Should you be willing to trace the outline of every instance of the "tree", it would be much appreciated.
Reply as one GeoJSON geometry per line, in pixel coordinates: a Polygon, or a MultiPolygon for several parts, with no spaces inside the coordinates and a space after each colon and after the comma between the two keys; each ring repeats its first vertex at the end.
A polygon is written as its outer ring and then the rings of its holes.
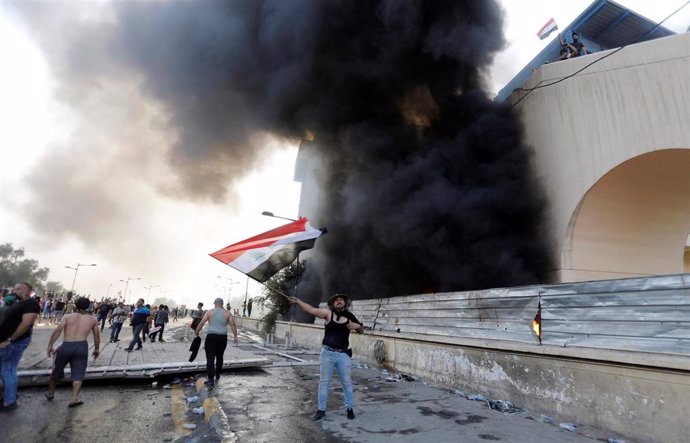
{"type": "Polygon", "coordinates": [[[32,259],[24,258],[25,250],[22,248],[15,249],[11,243],[0,244],[0,287],[9,287],[19,282],[25,281],[30,283],[34,286],[34,290],[38,292],[43,290],[44,286],[43,282],[47,279],[49,272],[49,268],[40,268],[38,262],[32,259]]]}
{"type": "Polygon", "coordinates": [[[56,293],[62,293],[67,292],[66,290],[60,282],[54,281],[48,281],[46,284],[45,289],[48,291],[56,293]]]}
{"type": "Polygon", "coordinates": [[[305,261],[296,261],[280,271],[264,283],[265,287],[262,290],[262,296],[254,298],[255,303],[268,309],[268,313],[260,320],[262,332],[268,335],[274,331],[276,320],[288,320],[288,314],[291,304],[285,295],[291,295],[304,273],[306,266],[305,261]]]}

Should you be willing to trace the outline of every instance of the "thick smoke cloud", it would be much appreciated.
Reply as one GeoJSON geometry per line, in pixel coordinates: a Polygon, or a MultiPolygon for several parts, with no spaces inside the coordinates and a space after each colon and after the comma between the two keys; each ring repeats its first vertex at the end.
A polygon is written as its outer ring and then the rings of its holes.
{"type": "Polygon", "coordinates": [[[180,198],[222,200],[231,181],[253,167],[267,153],[252,140],[263,133],[293,139],[315,134],[313,146],[320,160],[321,199],[315,219],[328,227],[329,233],[318,241],[309,279],[299,290],[314,300],[339,289],[361,298],[527,284],[537,281],[548,266],[548,248],[539,232],[544,202],[528,168],[528,151],[521,142],[520,126],[511,110],[486,98],[482,79],[495,53],[503,47],[501,10],[494,1],[390,1],[250,0],[190,2],[117,2],[111,19],[95,27],[74,25],[64,37],[69,40],[68,50],[57,51],[64,81],[131,76],[143,98],[165,109],[167,131],[176,136],[165,156],[180,180],[174,190],[180,198]]]}

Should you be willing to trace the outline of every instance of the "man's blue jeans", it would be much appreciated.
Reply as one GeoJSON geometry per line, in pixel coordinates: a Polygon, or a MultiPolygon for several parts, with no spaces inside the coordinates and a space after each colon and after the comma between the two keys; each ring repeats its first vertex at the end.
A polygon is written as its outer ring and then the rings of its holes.
{"type": "Polygon", "coordinates": [[[111,334],[110,339],[111,341],[119,338],[119,334],[123,324],[122,322],[113,322],[111,326],[111,334]]]}
{"type": "Polygon", "coordinates": [[[24,352],[31,342],[31,336],[23,339],[11,342],[7,347],[0,349],[0,357],[1,373],[4,385],[4,404],[8,405],[16,402],[18,381],[17,372],[18,365],[24,352]]]}
{"type": "Polygon", "coordinates": [[[320,378],[318,392],[318,410],[325,411],[327,406],[328,393],[334,369],[337,370],[338,377],[343,387],[346,408],[351,409],[353,406],[353,387],[351,375],[351,358],[345,353],[326,350],[322,349],[320,355],[320,378]]]}
{"type": "Polygon", "coordinates": [[[134,345],[137,344],[137,347],[142,347],[141,332],[144,329],[145,323],[139,323],[141,324],[134,325],[133,328],[133,338],[128,347],[128,349],[133,349],[134,345]]]}

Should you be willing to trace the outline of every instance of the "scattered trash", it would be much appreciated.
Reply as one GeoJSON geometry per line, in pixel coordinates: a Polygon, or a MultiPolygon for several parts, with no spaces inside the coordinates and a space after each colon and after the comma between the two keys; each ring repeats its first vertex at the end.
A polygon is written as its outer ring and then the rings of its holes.
{"type": "Polygon", "coordinates": [[[167,416],[165,417],[171,416],[171,413],[167,412],[168,413],[164,413],[163,416],[167,416]]]}
{"type": "Polygon", "coordinates": [[[175,378],[171,383],[172,384],[178,384],[182,382],[183,381],[179,378],[175,378]]]}
{"type": "Polygon", "coordinates": [[[155,382],[151,382],[153,383],[151,384],[153,388],[156,388],[158,384],[158,382],[157,381],[153,381],[155,382]]]}
{"type": "Polygon", "coordinates": [[[542,413],[541,418],[544,423],[553,423],[555,420],[555,418],[543,414],[542,413]]]}
{"type": "Polygon", "coordinates": [[[575,424],[569,423],[560,423],[559,426],[560,428],[571,432],[575,432],[577,431],[576,426],[575,424]]]}
{"type": "Polygon", "coordinates": [[[606,441],[608,441],[608,443],[626,443],[626,440],[623,440],[615,438],[610,438],[606,441]]]}
{"type": "Polygon", "coordinates": [[[385,380],[387,382],[401,382],[405,381],[409,382],[413,381],[417,381],[417,378],[403,373],[398,373],[391,376],[386,377],[385,380]]]}
{"type": "Polygon", "coordinates": [[[171,437],[167,437],[162,440],[165,442],[169,442],[173,441],[173,438],[171,437]]]}
{"type": "Polygon", "coordinates": [[[474,394],[466,397],[470,400],[481,401],[487,402],[486,401],[488,400],[484,395],[480,394],[474,394]]]}
{"type": "Polygon", "coordinates": [[[202,406],[192,409],[192,412],[195,414],[203,415],[205,411],[203,406],[202,406]]]}
{"type": "Polygon", "coordinates": [[[494,410],[501,412],[513,414],[511,413],[519,413],[526,412],[526,410],[515,406],[510,401],[498,400],[488,400],[489,407],[494,410]]]}
{"type": "Polygon", "coordinates": [[[301,376],[301,379],[304,380],[312,380],[313,378],[313,377],[307,374],[305,374],[301,376]]]}
{"type": "Polygon", "coordinates": [[[196,428],[198,426],[195,424],[189,423],[185,423],[183,426],[184,428],[192,430],[196,428]]]}
{"type": "Polygon", "coordinates": [[[187,397],[186,400],[189,403],[195,403],[199,401],[199,397],[197,396],[190,396],[192,397],[187,397]]]}
{"type": "Polygon", "coordinates": [[[163,386],[163,389],[171,389],[171,385],[169,384],[167,384],[163,386]]]}
{"type": "Polygon", "coordinates": [[[189,376],[185,378],[182,380],[185,382],[193,381],[194,379],[194,377],[193,376],[189,376]]]}
{"type": "Polygon", "coordinates": [[[185,383],[186,387],[187,386],[193,387],[196,386],[196,383],[194,382],[188,382],[190,383],[185,383]]]}
{"type": "Polygon", "coordinates": [[[465,398],[468,398],[468,393],[464,392],[466,391],[459,390],[455,390],[454,393],[461,396],[465,398]]]}

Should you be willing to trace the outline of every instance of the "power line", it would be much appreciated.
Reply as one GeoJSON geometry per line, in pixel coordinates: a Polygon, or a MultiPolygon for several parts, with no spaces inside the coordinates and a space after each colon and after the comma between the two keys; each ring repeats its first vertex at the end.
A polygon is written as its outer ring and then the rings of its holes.
{"type": "Polygon", "coordinates": [[[651,29],[640,36],[632,40],[606,55],[595,60],[569,75],[550,83],[544,84],[542,85],[541,83],[534,87],[525,89],[523,88],[517,88],[513,91],[523,91],[528,92],[510,107],[515,107],[535,90],[543,88],[557,84],[575,76],[594,64],[615,54],[630,45],[636,43],[653,32],[665,22],[687,6],[690,2],[689,0],[682,5],[656,25],[651,29]]]}

